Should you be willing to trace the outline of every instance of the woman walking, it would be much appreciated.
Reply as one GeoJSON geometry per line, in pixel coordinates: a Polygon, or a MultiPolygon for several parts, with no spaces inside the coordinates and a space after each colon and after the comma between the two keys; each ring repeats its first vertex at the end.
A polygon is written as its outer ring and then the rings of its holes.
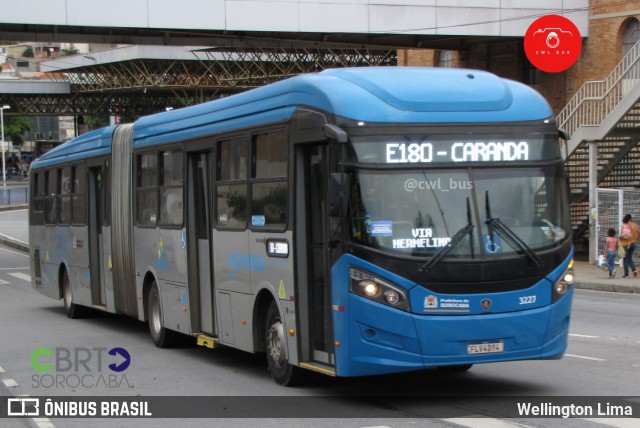
{"type": "Polygon", "coordinates": [[[634,277],[638,275],[633,258],[633,254],[635,250],[638,237],[638,226],[632,219],[631,214],[626,214],[623,219],[620,231],[620,243],[623,247],[625,251],[623,262],[624,273],[623,278],[629,277],[629,269],[631,269],[634,277]]]}

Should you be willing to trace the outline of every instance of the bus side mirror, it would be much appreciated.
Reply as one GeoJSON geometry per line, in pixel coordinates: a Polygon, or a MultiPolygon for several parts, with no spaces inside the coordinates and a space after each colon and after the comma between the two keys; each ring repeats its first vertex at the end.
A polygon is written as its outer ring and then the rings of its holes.
{"type": "Polygon", "coordinates": [[[326,138],[333,140],[339,143],[345,143],[348,141],[348,137],[345,131],[336,125],[332,124],[325,124],[321,127],[326,138]]]}
{"type": "Polygon", "coordinates": [[[332,217],[340,217],[346,215],[349,196],[348,176],[344,173],[331,173],[329,178],[327,203],[328,202],[329,215],[332,217]]]}
{"type": "Polygon", "coordinates": [[[563,129],[560,129],[559,127],[558,131],[559,137],[566,141],[569,141],[570,139],[571,138],[569,133],[563,129]]]}

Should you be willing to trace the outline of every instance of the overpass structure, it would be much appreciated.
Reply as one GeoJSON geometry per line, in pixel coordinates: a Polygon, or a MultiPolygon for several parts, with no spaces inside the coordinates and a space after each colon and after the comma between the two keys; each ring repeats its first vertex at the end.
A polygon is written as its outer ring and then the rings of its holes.
{"type": "Polygon", "coordinates": [[[209,46],[243,48],[284,47],[288,48],[367,47],[389,48],[405,47],[449,49],[462,49],[481,40],[510,37],[522,38],[529,25],[538,17],[550,14],[561,14],[572,20],[585,38],[588,34],[588,0],[410,0],[182,0],[178,3],[167,0],[12,0],[10,7],[3,7],[0,23],[0,40],[20,40],[60,42],[189,46],[209,46]]]}
{"type": "Polygon", "coordinates": [[[176,108],[196,104],[303,73],[319,71],[325,68],[396,65],[396,50],[383,49],[309,48],[283,49],[266,49],[159,46],[128,46],[103,51],[64,57],[40,63],[41,69],[50,77],[45,81],[21,80],[0,80],[0,92],[3,102],[12,106],[12,115],[101,115],[108,114],[132,118],[165,110],[169,107],[176,108]]]}
{"type": "Polygon", "coordinates": [[[58,59],[41,63],[41,69],[52,77],[51,89],[44,92],[32,85],[0,81],[0,92],[14,115],[82,115],[115,114],[131,118],[160,111],[166,108],[191,105],[298,74],[334,67],[397,65],[397,48],[408,47],[464,50],[475,44],[492,40],[521,39],[529,25],[540,16],[554,13],[566,15],[576,24],[584,37],[588,34],[588,0],[542,0],[533,4],[528,0],[325,0],[183,0],[178,4],[163,0],[21,0],[4,9],[0,19],[0,40],[63,42],[129,43],[137,46],[58,59]],[[57,92],[63,87],[68,88],[66,93],[57,92]]]}

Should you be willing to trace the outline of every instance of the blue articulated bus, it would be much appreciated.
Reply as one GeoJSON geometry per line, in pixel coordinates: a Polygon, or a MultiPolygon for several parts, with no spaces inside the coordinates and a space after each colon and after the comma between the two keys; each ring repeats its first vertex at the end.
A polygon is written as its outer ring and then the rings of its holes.
{"type": "Polygon", "coordinates": [[[160,347],[169,347],[189,336],[208,348],[221,345],[255,353],[264,351],[273,378],[282,385],[295,384],[308,369],[333,376],[359,376],[437,368],[463,372],[475,364],[516,360],[561,358],[567,346],[573,279],[568,187],[559,145],[561,135],[547,101],[531,88],[486,72],[473,70],[392,67],[337,69],[297,77],[201,105],[165,112],[85,134],[43,155],[31,168],[30,238],[33,288],[64,303],[68,316],[76,318],[93,309],[127,315],[148,323],[153,342],[160,347]]]}

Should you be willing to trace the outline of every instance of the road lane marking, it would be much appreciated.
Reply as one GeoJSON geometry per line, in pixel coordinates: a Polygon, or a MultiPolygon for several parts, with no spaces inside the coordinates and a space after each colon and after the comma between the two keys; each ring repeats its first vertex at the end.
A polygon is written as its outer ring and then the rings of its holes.
{"type": "Polygon", "coordinates": [[[19,384],[13,379],[3,379],[2,381],[8,389],[9,388],[14,388],[19,386],[19,384]]]}
{"type": "Polygon", "coordinates": [[[0,285],[7,285],[10,283],[4,280],[0,279],[0,285]]]}
{"type": "Polygon", "coordinates": [[[594,361],[603,362],[607,360],[605,359],[598,358],[592,357],[584,356],[572,354],[565,354],[566,357],[569,357],[583,359],[594,361]]]}
{"type": "Polygon", "coordinates": [[[574,337],[587,338],[596,339],[600,337],[598,336],[587,335],[579,334],[570,334],[568,335],[574,337]]]}
{"type": "Polygon", "coordinates": [[[471,428],[511,428],[516,427],[533,428],[529,426],[521,424],[522,423],[509,422],[499,419],[484,417],[477,415],[478,417],[451,418],[443,419],[442,420],[447,422],[466,427],[471,428]]]}
{"type": "Polygon", "coordinates": [[[0,365],[0,373],[4,373],[5,371],[0,365]]]}
{"type": "Polygon", "coordinates": [[[581,420],[592,422],[609,426],[617,428],[637,428],[638,424],[637,418],[582,418],[581,420]]]}
{"type": "Polygon", "coordinates": [[[31,282],[31,276],[27,274],[19,272],[11,272],[7,274],[16,278],[21,279],[28,282],[31,282]]]}
{"type": "Polygon", "coordinates": [[[33,418],[34,423],[36,424],[38,428],[55,428],[54,424],[47,418],[33,418]]]}
{"type": "MultiPolygon", "coordinates": [[[[44,417],[33,417],[32,420],[38,428],[55,428],[55,426],[48,418],[44,417]]],[[[30,394],[19,394],[18,397],[21,398],[30,398],[30,394]]]]}

